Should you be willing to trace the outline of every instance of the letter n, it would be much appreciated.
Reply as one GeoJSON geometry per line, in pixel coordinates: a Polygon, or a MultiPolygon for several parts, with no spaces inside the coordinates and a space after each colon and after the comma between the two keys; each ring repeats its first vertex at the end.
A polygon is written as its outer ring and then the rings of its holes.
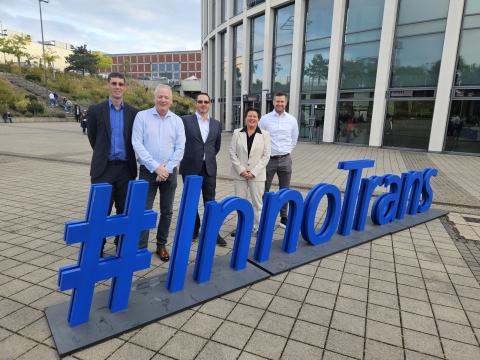
{"type": "Polygon", "coordinates": [[[237,229],[231,256],[230,266],[237,271],[245,268],[247,264],[248,253],[249,249],[254,216],[253,208],[251,204],[248,200],[237,197],[228,197],[219,202],[213,201],[207,202],[202,222],[202,226],[193,277],[197,283],[203,283],[209,281],[213,264],[216,242],[221,227],[225,219],[231,212],[236,211],[238,215],[237,229]]]}

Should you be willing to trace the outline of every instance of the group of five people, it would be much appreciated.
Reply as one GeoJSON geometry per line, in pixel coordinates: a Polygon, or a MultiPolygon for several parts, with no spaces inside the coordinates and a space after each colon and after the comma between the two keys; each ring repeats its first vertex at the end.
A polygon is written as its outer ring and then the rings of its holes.
{"type": "MultiPolygon", "coordinates": [[[[211,98],[207,93],[201,93],[196,97],[196,114],[179,117],[170,110],[173,100],[172,89],[166,85],[158,85],[154,92],[154,107],[140,112],[125,102],[126,80],[122,73],[110,73],[107,79],[109,95],[108,100],[92,106],[88,111],[88,137],[93,151],[90,174],[92,183],[108,183],[112,185],[111,211],[114,203],[117,215],[124,213],[128,182],[137,178],[137,161],[140,166],[138,178],[150,183],[145,209],[152,209],[157,192],[159,193],[160,213],[156,238],[156,253],[162,261],[169,261],[169,255],[166,245],[173,213],[173,208],[178,172],[184,181],[187,175],[202,175],[202,195],[204,203],[215,200],[217,169],[216,157],[221,147],[221,123],[209,116],[211,98]]],[[[245,112],[245,127],[234,130],[229,151],[232,164],[231,173],[234,183],[235,196],[250,197],[255,211],[255,228],[259,225],[263,193],[270,190],[273,178],[277,173],[280,188],[290,187],[292,164],[290,155],[298,140],[298,127],[296,119],[286,112],[287,96],[278,92],[273,99],[274,110],[261,118],[258,109],[250,108],[245,112]]],[[[138,247],[143,248],[148,246],[149,231],[143,231],[138,247]]],[[[287,209],[285,205],[280,212],[280,225],[285,226],[287,222],[287,209]]],[[[198,238],[200,227],[200,218],[198,212],[193,237],[198,238]]],[[[219,235],[216,243],[221,246],[226,246],[226,241],[219,235]]]]}

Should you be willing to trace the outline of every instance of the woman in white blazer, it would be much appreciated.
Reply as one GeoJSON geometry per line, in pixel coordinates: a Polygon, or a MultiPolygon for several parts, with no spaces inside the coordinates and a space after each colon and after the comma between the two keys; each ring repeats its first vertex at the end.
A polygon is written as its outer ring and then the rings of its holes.
{"type": "Polygon", "coordinates": [[[262,206],[262,199],[265,188],[266,174],[266,166],[270,159],[271,149],[270,135],[266,130],[262,130],[257,126],[260,118],[260,113],[256,108],[251,108],[247,110],[245,118],[245,127],[235,130],[231,139],[230,152],[230,158],[232,162],[231,173],[234,179],[234,185],[235,195],[244,198],[249,194],[252,202],[255,214],[255,229],[259,229],[258,228],[262,206]]]}

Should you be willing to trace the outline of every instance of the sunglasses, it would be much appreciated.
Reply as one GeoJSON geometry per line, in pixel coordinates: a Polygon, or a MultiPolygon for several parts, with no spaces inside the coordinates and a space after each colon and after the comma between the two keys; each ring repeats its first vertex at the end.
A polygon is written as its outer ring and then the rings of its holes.
{"type": "Polygon", "coordinates": [[[121,82],[111,82],[109,83],[113,86],[116,86],[123,87],[125,84],[121,82]]]}
{"type": "Polygon", "coordinates": [[[197,103],[200,104],[208,104],[211,102],[208,100],[197,100],[197,103]]]}

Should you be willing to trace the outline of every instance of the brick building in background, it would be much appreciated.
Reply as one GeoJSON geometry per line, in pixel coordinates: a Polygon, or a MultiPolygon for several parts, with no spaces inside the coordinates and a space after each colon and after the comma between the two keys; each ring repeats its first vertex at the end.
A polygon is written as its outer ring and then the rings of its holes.
{"type": "Polygon", "coordinates": [[[191,51],[161,52],[147,53],[115,54],[109,54],[114,61],[110,71],[124,72],[129,73],[133,78],[149,80],[160,80],[165,78],[174,82],[182,80],[194,76],[199,79],[201,78],[201,50],[193,50],[191,51]]]}

